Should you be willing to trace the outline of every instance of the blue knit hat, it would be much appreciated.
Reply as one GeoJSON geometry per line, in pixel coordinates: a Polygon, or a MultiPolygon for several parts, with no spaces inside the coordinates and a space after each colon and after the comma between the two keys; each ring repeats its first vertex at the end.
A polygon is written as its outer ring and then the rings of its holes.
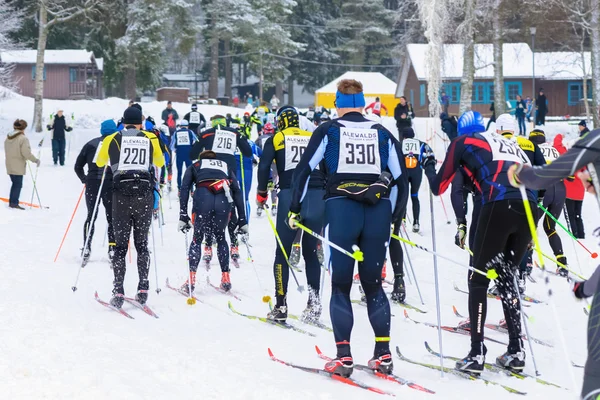
{"type": "Polygon", "coordinates": [[[117,127],[115,123],[112,119],[110,119],[102,122],[100,132],[102,136],[104,136],[112,134],[116,132],[117,132],[117,127]]]}

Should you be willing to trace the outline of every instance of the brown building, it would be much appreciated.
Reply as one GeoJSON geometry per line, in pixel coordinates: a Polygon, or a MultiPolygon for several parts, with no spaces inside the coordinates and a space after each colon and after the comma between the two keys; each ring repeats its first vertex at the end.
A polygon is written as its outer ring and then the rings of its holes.
{"type": "MultiPolygon", "coordinates": [[[[582,115],[586,113],[583,103],[583,78],[586,74],[587,84],[591,90],[590,65],[590,55],[586,52],[583,58],[579,52],[545,52],[535,54],[535,92],[536,97],[540,88],[544,89],[548,105],[548,116],[582,115]]],[[[408,44],[407,49],[407,57],[400,73],[396,94],[397,98],[403,95],[412,103],[416,115],[422,117],[429,116],[427,92],[428,79],[427,62],[427,44],[408,44]]],[[[524,99],[533,96],[533,69],[534,55],[526,43],[511,43],[503,45],[503,63],[504,89],[507,102],[514,108],[517,93],[524,99]]],[[[475,77],[472,90],[472,109],[481,113],[486,117],[491,115],[490,105],[494,97],[494,86],[493,49],[491,44],[477,44],[475,48],[475,77]]],[[[441,90],[445,91],[450,101],[449,114],[457,115],[459,110],[463,61],[463,46],[459,44],[450,44],[443,47],[442,76],[443,84],[441,90]]],[[[587,97],[591,99],[590,89],[587,97]]]]}
{"type": "MultiPolygon", "coordinates": [[[[46,50],[44,60],[44,98],[51,99],[84,99],[89,98],[100,99],[104,97],[103,82],[103,62],[101,58],[96,59],[92,53],[84,50],[46,50]]],[[[19,93],[28,97],[33,97],[35,88],[35,66],[37,55],[37,50],[20,50],[0,52],[0,64],[5,65],[14,65],[14,74],[19,93]]]]}

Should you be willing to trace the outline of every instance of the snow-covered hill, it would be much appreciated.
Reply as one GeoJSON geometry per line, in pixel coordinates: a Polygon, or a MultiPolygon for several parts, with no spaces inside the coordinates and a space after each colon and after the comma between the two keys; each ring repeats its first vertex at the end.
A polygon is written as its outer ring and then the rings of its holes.
{"type": "MultiPolygon", "coordinates": [[[[154,254],[158,262],[158,277],[152,263],[149,305],[161,318],[155,319],[126,305],[135,320],[129,320],[99,305],[93,298],[95,290],[107,301],[112,287],[112,272],[109,268],[103,239],[106,223],[100,210],[91,261],[81,273],[77,292],[71,290],[78,272],[85,206],[82,201],[57,262],[52,262],[83,187],[71,169],[80,146],[99,132],[93,125],[106,118],[120,116],[127,102],[109,99],[103,102],[72,102],[75,115],[89,115],[90,129],[76,126],[67,167],[53,167],[49,148],[43,147],[38,178],[39,193],[46,210],[15,211],[0,204],[0,355],[0,394],[6,399],[278,399],[376,399],[379,395],[280,365],[271,361],[266,353],[269,346],[279,357],[305,366],[320,367],[325,363],[313,352],[316,344],[329,355],[336,352],[332,333],[302,325],[317,337],[311,337],[234,315],[226,305],[231,300],[238,311],[264,317],[269,308],[260,299],[265,295],[273,295],[272,263],[276,244],[266,217],[250,219],[254,264],[246,260],[243,247],[241,269],[232,269],[231,280],[240,302],[199,283],[197,294],[202,301],[190,307],[184,297],[164,287],[168,277],[173,285],[182,285],[188,272],[183,234],[177,232],[178,208],[176,193],[163,200],[166,226],[154,225],[154,254]]],[[[503,399],[515,397],[501,388],[448,375],[442,380],[437,372],[395,359],[395,374],[438,392],[434,396],[357,372],[352,377],[408,399],[503,399]]],[[[534,304],[526,308],[532,336],[555,344],[553,349],[534,344],[534,351],[542,378],[570,389],[571,382],[549,305],[534,304]]],[[[581,303],[574,300],[566,281],[552,276],[550,280],[571,360],[583,365],[586,355],[586,317],[581,303]]],[[[393,305],[392,346],[398,345],[406,357],[436,365],[440,361],[426,352],[423,341],[438,349],[437,330],[405,320],[402,307],[393,305]]],[[[467,315],[467,296],[453,290],[453,282],[466,289],[466,270],[439,259],[442,324],[455,326],[460,320],[452,313],[452,304],[467,315]]],[[[412,319],[436,323],[433,257],[416,249],[409,252],[423,295],[427,314],[409,312],[412,319]]],[[[468,255],[454,245],[455,227],[449,197],[444,195],[447,218],[440,198],[433,198],[434,221],[440,254],[468,263],[468,255]]],[[[528,399],[573,398],[579,393],[582,369],[575,369],[578,386],[571,392],[488,372],[484,376],[528,393],[528,399]]],[[[364,306],[356,305],[352,349],[356,361],[364,363],[372,356],[373,336],[364,306]]],[[[596,266],[591,257],[560,232],[571,266],[587,277],[596,266]]],[[[422,205],[421,226],[424,234],[410,236],[418,243],[431,249],[431,224],[428,187],[425,181],[419,195],[422,205]]],[[[469,337],[443,332],[444,353],[463,357],[469,350],[469,337]]],[[[591,235],[599,214],[591,197],[584,202],[584,216],[589,239],[584,241],[593,252],[599,249],[591,235]]],[[[292,313],[302,313],[307,295],[298,293],[291,278],[288,302],[292,313]]],[[[528,295],[547,301],[547,289],[538,271],[533,272],[538,284],[528,283],[528,295]]],[[[0,103],[5,122],[32,105],[12,104],[10,100],[0,103]]],[[[138,282],[134,254],[126,275],[125,291],[132,296],[138,282]]],[[[489,300],[488,322],[496,323],[502,316],[500,301],[489,300]]],[[[26,176],[21,201],[29,201],[32,191],[31,175],[26,176]]],[[[10,182],[7,175],[0,173],[0,195],[7,198],[10,182]]],[[[503,346],[488,342],[489,362],[504,351],[503,346]]],[[[415,286],[408,284],[408,302],[421,307],[415,286]]],[[[216,259],[210,272],[199,271],[218,283],[220,274],[216,259]]],[[[330,325],[328,306],[329,281],[326,276],[324,322],[330,325]]],[[[528,347],[526,373],[535,374],[528,347]]],[[[161,104],[147,106],[152,115],[159,116],[161,104]]],[[[504,334],[489,331],[485,334],[500,340],[508,340],[504,334]]],[[[544,252],[552,254],[544,234],[540,231],[544,252]]],[[[419,135],[422,125],[434,125],[430,120],[416,120],[419,135]]],[[[439,140],[435,153],[443,153],[443,141],[439,140]]],[[[358,288],[353,288],[353,298],[359,298],[358,288]]],[[[208,116],[221,111],[203,110],[208,116]]],[[[175,105],[181,114],[184,106],[175,105]]]]}

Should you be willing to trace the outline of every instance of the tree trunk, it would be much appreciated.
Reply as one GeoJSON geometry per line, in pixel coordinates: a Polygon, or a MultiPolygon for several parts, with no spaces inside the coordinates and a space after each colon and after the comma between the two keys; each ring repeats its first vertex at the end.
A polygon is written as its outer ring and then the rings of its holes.
{"type": "Polygon", "coordinates": [[[599,108],[600,90],[600,0],[591,0],[590,5],[591,9],[590,28],[589,28],[591,39],[592,78],[592,83],[593,87],[592,92],[593,106],[592,115],[595,129],[600,126],[599,108]]]}
{"type": "Polygon", "coordinates": [[[126,97],[130,100],[135,100],[137,97],[137,83],[136,81],[137,77],[135,65],[128,64],[128,67],[125,68],[125,93],[126,97]]]}
{"type": "Polygon", "coordinates": [[[580,43],[580,49],[581,63],[583,74],[583,94],[585,110],[586,120],[589,125],[591,115],[590,114],[590,105],[588,99],[588,90],[587,85],[588,81],[588,76],[589,72],[586,67],[585,58],[585,41],[586,35],[585,30],[582,29],[582,35],[580,43]]]}
{"type": "Polygon", "coordinates": [[[37,52],[36,65],[35,87],[34,96],[34,108],[33,125],[36,132],[41,132],[42,130],[43,101],[44,83],[44,57],[47,41],[48,32],[47,21],[47,11],[43,2],[41,2],[39,12],[39,28],[37,52]]]}
{"type": "Polygon", "coordinates": [[[278,79],[276,82],[275,89],[275,94],[278,99],[283,99],[283,83],[282,81],[278,79]]]}
{"type": "Polygon", "coordinates": [[[219,39],[213,31],[213,37],[211,38],[211,42],[210,46],[211,50],[210,73],[208,93],[208,98],[214,98],[218,97],[218,67],[219,45],[219,39]]]}
{"type": "Polygon", "coordinates": [[[473,24],[475,16],[475,0],[466,0],[465,3],[464,37],[463,58],[463,74],[461,80],[461,93],[459,109],[459,116],[471,109],[472,103],[472,90],[475,71],[474,64],[474,37],[473,24]]]}
{"type": "MultiPolygon", "coordinates": [[[[292,76],[288,77],[287,85],[288,87],[288,97],[287,104],[293,105],[294,103],[294,81],[293,76],[292,76]]],[[[282,98],[280,99],[283,99],[283,95],[282,98]]]]}
{"type": "Polygon", "coordinates": [[[232,98],[232,77],[233,73],[232,68],[232,60],[230,56],[229,58],[230,52],[230,39],[228,38],[224,40],[225,70],[225,91],[224,95],[227,97],[232,98]]]}
{"type": "Polygon", "coordinates": [[[496,0],[494,9],[492,10],[493,14],[492,26],[493,30],[493,45],[494,67],[494,105],[496,117],[504,113],[506,108],[503,71],[503,44],[502,25],[501,18],[499,14],[500,10],[500,0],[496,0]]]}

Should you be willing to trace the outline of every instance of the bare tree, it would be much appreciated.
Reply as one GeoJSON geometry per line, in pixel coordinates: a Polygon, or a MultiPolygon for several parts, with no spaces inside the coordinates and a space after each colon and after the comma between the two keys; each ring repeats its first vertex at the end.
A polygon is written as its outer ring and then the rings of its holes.
{"type": "MultiPolygon", "coordinates": [[[[20,29],[23,15],[22,11],[17,11],[10,5],[9,5],[7,0],[0,0],[0,20],[3,22],[0,25],[0,51],[4,51],[17,49],[20,46],[14,42],[8,35],[20,29]]],[[[15,66],[14,64],[4,63],[0,68],[0,86],[1,86],[9,90],[3,90],[0,93],[0,98],[8,95],[17,88],[18,81],[15,81],[13,73],[15,66]]]]}
{"type": "Polygon", "coordinates": [[[463,113],[471,108],[472,100],[472,91],[475,72],[474,60],[475,46],[475,25],[476,23],[475,12],[477,0],[464,0],[464,19],[457,31],[458,35],[463,38],[463,68],[461,80],[461,93],[459,109],[459,114],[463,113]]]}
{"type": "Polygon", "coordinates": [[[495,0],[493,3],[493,7],[490,11],[492,14],[492,40],[493,48],[494,70],[494,103],[495,115],[499,115],[504,113],[506,108],[505,92],[504,87],[503,64],[503,22],[500,13],[501,0],[495,0]]]}
{"type": "Polygon", "coordinates": [[[101,0],[85,0],[81,5],[74,5],[66,0],[38,0],[39,9],[38,20],[38,39],[35,78],[34,113],[33,122],[36,132],[42,132],[43,99],[44,79],[44,57],[49,31],[55,24],[64,23],[89,12],[99,4],[101,0]]]}

